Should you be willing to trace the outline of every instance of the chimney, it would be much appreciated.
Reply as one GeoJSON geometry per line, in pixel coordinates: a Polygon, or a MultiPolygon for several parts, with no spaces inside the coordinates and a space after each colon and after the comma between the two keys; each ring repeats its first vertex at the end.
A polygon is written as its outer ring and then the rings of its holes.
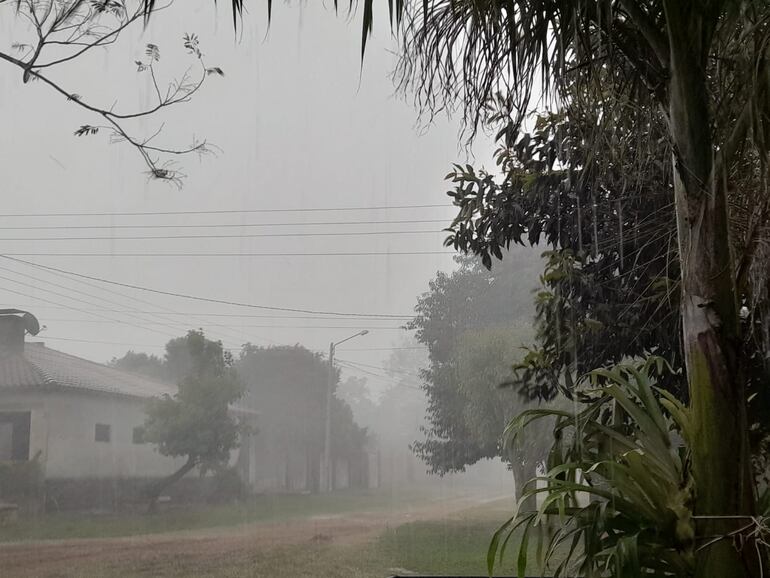
{"type": "Polygon", "coordinates": [[[13,309],[0,309],[0,356],[18,355],[24,352],[25,333],[28,332],[34,336],[39,332],[39,324],[36,318],[31,314],[24,311],[13,309]]]}

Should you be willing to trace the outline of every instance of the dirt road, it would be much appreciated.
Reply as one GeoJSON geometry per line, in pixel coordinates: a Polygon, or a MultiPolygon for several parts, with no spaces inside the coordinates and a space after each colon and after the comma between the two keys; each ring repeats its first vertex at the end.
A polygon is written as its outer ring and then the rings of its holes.
{"type": "Polygon", "coordinates": [[[123,575],[121,568],[130,568],[133,574],[150,576],[185,575],[180,566],[191,569],[190,575],[206,574],[203,570],[231,564],[234,559],[250,556],[257,552],[298,544],[319,545],[356,545],[372,539],[388,528],[419,520],[444,519],[486,501],[478,498],[454,498],[450,500],[432,501],[417,507],[370,512],[359,512],[295,519],[284,522],[258,523],[232,527],[120,538],[27,542],[0,545],[0,575],[4,577],[37,577],[100,576],[123,575]]]}

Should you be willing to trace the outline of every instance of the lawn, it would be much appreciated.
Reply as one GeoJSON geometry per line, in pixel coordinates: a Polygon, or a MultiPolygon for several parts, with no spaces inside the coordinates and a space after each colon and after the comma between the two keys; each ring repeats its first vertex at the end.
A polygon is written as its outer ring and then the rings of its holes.
{"type": "MultiPolygon", "coordinates": [[[[50,576],[79,578],[156,577],[180,578],[190,576],[216,578],[383,578],[394,575],[487,576],[486,554],[491,536],[510,511],[510,499],[482,503],[433,519],[419,519],[405,523],[399,522],[357,539],[317,534],[315,516],[367,511],[378,516],[393,507],[404,507],[405,499],[419,505],[430,498],[424,493],[413,491],[408,495],[400,491],[395,505],[392,493],[366,492],[320,496],[263,496],[248,505],[236,507],[225,506],[193,511],[172,511],[153,516],[83,518],[63,515],[52,516],[43,523],[23,523],[0,529],[0,537],[6,541],[48,537],[138,536],[127,541],[119,540],[107,554],[96,541],[91,552],[88,542],[58,550],[54,541],[49,548],[43,543],[28,546],[39,564],[34,567],[21,558],[20,572],[4,574],[10,576],[50,576]],[[122,547],[145,543],[139,535],[175,530],[191,530],[259,521],[274,522],[277,534],[287,526],[281,522],[306,517],[300,527],[311,526],[300,540],[284,543],[276,536],[275,541],[257,536],[253,525],[215,532],[214,537],[202,542],[199,533],[160,536],[158,540],[127,550],[122,547]],[[230,541],[231,547],[219,547],[220,540],[230,541]]],[[[514,537],[499,572],[499,576],[514,576],[518,541],[514,537]]],[[[529,575],[541,575],[535,564],[528,564],[529,575]]],[[[534,560],[535,546],[530,544],[530,557],[534,560]]]]}
{"type": "Polygon", "coordinates": [[[397,506],[422,503],[433,496],[426,489],[412,488],[394,493],[386,491],[357,491],[320,495],[260,495],[244,503],[228,505],[195,507],[176,507],[152,516],[140,513],[116,515],[110,514],[87,514],[61,513],[20,520],[14,523],[0,526],[0,542],[52,539],[120,537],[240,525],[255,522],[277,522],[299,517],[362,511],[384,510],[397,506]]]}
{"type": "MultiPolygon", "coordinates": [[[[283,547],[257,552],[239,559],[217,560],[206,566],[196,565],[195,576],[238,578],[384,578],[397,574],[405,576],[415,573],[436,576],[487,576],[486,554],[490,539],[500,520],[491,520],[486,514],[478,518],[473,514],[463,519],[409,523],[390,530],[365,546],[316,545],[312,544],[283,547]]],[[[517,545],[512,541],[510,550],[495,576],[515,576],[517,545]]],[[[156,574],[166,576],[184,576],[192,570],[177,562],[176,567],[156,574]]],[[[529,564],[529,575],[540,575],[539,567],[529,564]]],[[[534,556],[534,545],[530,553],[534,556]]]]}

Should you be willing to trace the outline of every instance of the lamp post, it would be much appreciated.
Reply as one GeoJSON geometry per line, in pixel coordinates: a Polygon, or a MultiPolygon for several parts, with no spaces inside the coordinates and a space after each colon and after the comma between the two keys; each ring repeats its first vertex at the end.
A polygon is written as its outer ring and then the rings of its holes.
{"type": "Polygon", "coordinates": [[[336,346],[341,344],[356,337],[367,335],[369,330],[363,330],[347,338],[337,342],[331,342],[329,349],[329,363],[327,393],[326,406],[324,448],[321,464],[321,470],[320,491],[323,493],[329,492],[333,489],[332,486],[331,441],[331,414],[332,398],[335,378],[334,369],[334,357],[336,346]]]}

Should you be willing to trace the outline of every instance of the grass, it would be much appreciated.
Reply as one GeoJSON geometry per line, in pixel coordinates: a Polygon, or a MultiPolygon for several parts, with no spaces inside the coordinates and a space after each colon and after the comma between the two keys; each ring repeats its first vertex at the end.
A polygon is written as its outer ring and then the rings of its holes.
{"type": "MultiPolygon", "coordinates": [[[[135,564],[129,567],[124,561],[99,567],[83,566],[72,576],[113,578],[122,577],[175,577],[194,576],[204,578],[385,578],[396,574],[417,573],[436,576],[487,576],[486,563],[486,551],[492,534],[501,520],[486,511],[472,510],[463,517],[442,521],[408,523],[387,531],[365,545],[315,544],[311,543],[246,551],[223,558],[219,557],[191,560],[170,557],[148,565],[135,564]]],[[[513,556],[508,555],[498,576],[515,576],[513,556]]],[[[530,575],[539,575],[538,569],[530,565],[530,575]]]]}
{"type": "Polygon", "coordinates": [[[406,491],[399,490],[396,501],[395,495],[386,491],[350,491],[343,493],[319,495],[260,495],[245,503],[229,505],[173,508],[155,515],[146,515],[142,513],[126,514],[90,514],[60,513],[25,519],[0,527],[0,542],[74,538],[117,537],[232,526],[254,522],[276,522],[293,518],[358,511],[385,510],[397,504],[401,506],[426,500],[429,495],[425,489],[411,489],[406,491]]]}
{"type": "MultiPolygon", "coordinates": [[[[246,542],[235,551],[202,553],[189,548],[150,552],[147,556],[137,555],[110,557],[74,557],[63,567],[57,564],[55,576],[79,578],[156,577],[179,578],[189,576],[217,578],[384,578],[397,574],[419,573],[424,575],[487,576],[486,553],[492,534],[510,512],[510,504],[508,500],[473,507],[440,520],[416,521],[389,528],[367,542],[354,544],[309,541],[291,545],[272,546],[264,544],[252,547],[246,542]]],[[[357,511],[384,510],[394,505],[393,496],[382,491],[318,496],[264,496],[245,507],[215,507],[193,511],[170,511],[154,516],[83,518],[65,515],[52,516],[43,523],[33,524],[20,523],[8,528],[0,527],[0,540],[19,540],[48,537],[129,536],[141,534],[229,525],[260,520],[279,522],[290,518],[357,511]]],[[[517,541],[514,537],[503,562],[498,568],[501,576],[515,576],[517,541]]],[[[397,506],[403,506],[405,500],[423,504],[428,496],[419,490],[408,493],[399,492],[397,506]]],[[[540,575],[539,569],[533,564],[528,564],[529,575],[540,575]]],[[[534,560],[535,545],[531,544],[530,555],[534,560]]]]}
{"type": "MultiPolygon", "coordinates": [[[[379,538],[365,546],[313,545],[300,545],[271,549],[239,560],[215,561],[207,568],[196,566],[196,576],[238,578],[248,577],[261,578],[385,578],[395,574],[406,575],[413,573],[436,576],[487,576],[486,554],[490,539],[499,522],[486,519],[476,520],[472,519],[409,523],[384,533],[379,538]]],[[[516,544],[512,544],[509,553],[495,576],[514,576],[516,544]]],[[[531,563],[528,568],[529,575],[540,575],[539,567],[531,563]]],[[[179,567],[171,576],[184,576],[190,569],[179,567]]]]}

